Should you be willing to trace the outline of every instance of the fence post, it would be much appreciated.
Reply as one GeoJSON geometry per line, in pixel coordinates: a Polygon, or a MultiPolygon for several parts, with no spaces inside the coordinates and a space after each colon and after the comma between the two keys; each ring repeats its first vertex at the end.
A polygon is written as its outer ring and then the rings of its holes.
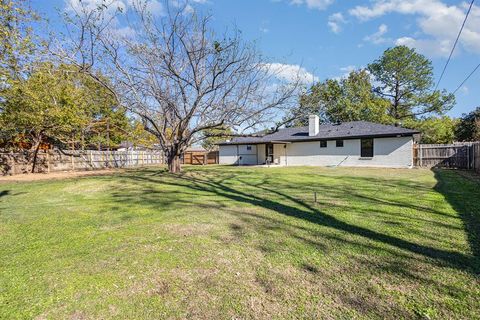
{"type": "MultiPolygon", "coordinates": [[[[472,152],[473,151],[472,159],[473,165],[472,163],[473,170],[475,170],[476,172],[477,161],[476,157],[477,153],[477,144],[475,144],[474,143],[473,148],[472,152]]],[[[479,147],[480,145],[480,144],[478,145],[479,147]]]]}
{"type": "Polygon", "coordinates": [[[470,168],[470,147],[472,146],[467,146],[467,170],[471,169],[470,168]]]}
{"type": "Polygon", "coordinates": [[[419,161],[420,165],[418,166],[422,167],[423,166],[422,161],[422,152],[423,154],[422,150],[422,146],[423,145],[419,144],[419,150],[418,148],[419,154],[419,161]]]}
{"type": "Polygon", "coordinates": [[[475,172],[476,167],[475,166],[475,154],[476,156],[475,144],[473,144],[472,147],[472,168],[475,172]]]}
{"type": "Polygon", "coordinates": [[[476,157],[477,153],[476,149],[477,145],[475,143],[473,146],[472,165],[472,169],[476,171],[477,160],[476,157]]]}
{"type": "Polygon", "coordinates": [[[12,161],[11,169],[12,175],[15,175],[16,166],[16,162],[14,153],[11,153],[11,163],[12,161]]]}
{"type": "MultiPolygon", "coordinates": [[[[412,149],[413,164],[413,167],[418,167],[418,146],[414,141],[412,149]]],[[[258,159],[258,153],[257,155],[257,161],[258,159]]]]}
{"type": "Polygon", "coordinates": [[[47,155],[46,153],[47,163],[47,173],[50,173],[50,151],[51,150],[47,149],[47,155]]]}

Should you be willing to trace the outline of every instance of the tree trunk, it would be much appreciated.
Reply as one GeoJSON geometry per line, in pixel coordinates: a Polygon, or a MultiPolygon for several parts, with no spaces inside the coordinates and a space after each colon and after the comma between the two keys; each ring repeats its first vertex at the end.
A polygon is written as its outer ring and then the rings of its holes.
{"type": "Polygon", "coordinates": [[[395,94],[393,106],[394,112],[395,126],[398,126],[400,117],[399,113],[400,95],[400,85],[398,79],[396,79],[395,88],[395,94]]]}
{"type": "Polygon", "coordinates": [[[31,173],[33,173],[35,172],[38,155],[39,150],[42,140],[42,138],[40,137],[37,139],[35,139],[33,146],[34,153],[32,167],[31,173]]]}
{"type": "Polygon", "coordinates": [[[166,156],[168,167],[169,172],[172,173],[180,173],[181,171],[181,163],[180,159],[182,152],[183,149],[181,145],[177,144],[171,146],[166,150],[164,150],[166,156]]]}
{"type": "Polygon", "coordinates": [[[180,173],[181,171],[181,164],[180,157],[179,155],[174,153],[173,155],[167,157],[168,169],[170,173],[180,173]]]}

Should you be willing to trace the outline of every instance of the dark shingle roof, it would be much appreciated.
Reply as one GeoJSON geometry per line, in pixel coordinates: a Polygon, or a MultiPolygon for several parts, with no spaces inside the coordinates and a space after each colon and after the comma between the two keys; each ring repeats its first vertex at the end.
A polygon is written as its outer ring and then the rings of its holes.
{"type": "Polygon", "coordinates": [[[309,136],[309,127],[300,127],[280,129],[276,132],[260,137],[235,137],[228,141],[219,143],[220,145],[231,144],[253,144],[277,142],[294,142],[316,140],[346,139],[366,137],[381,137],[404,136],[411,136],[420,132],[404,128],[363,121],[354,121],[352,122],[346,122],[338,124],[321,124],[319,128],[319,133],[315,136],[309,136]]]}

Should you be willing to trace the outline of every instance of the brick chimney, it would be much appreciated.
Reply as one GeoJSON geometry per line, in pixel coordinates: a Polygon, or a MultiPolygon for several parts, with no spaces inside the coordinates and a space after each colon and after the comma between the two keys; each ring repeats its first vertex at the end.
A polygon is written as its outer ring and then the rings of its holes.
{"type": "Polygon", "coordinates": [[[316,115],[309,115],[309,136],[316,136],[319,132],[319,117],[316,115]]]}

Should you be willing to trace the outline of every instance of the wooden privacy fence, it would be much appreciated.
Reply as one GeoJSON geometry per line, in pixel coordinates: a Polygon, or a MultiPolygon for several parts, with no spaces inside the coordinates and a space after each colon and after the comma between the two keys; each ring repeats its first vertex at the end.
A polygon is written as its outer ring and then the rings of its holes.
{"type": "Polygon", "coordinates": [[[480,173],[480,142],[473,144],[472,150],[473,158],[473,169],[478,173],[480,173]]]}
{"type": "MultiPolygon", "coordinates": [[[[163,154],[159,151],[154,150],[140,151],[97,151],[93,150],[75,151],[44,150],[40,151],[37,157],[35,172],[73,171],[94,170],[113,168],[120,168],[137,167],[151,165],[164,164],[164,159],[163,154]]],[[[18,153],[0,153],[0,172],[4,175],[11,175],[31,172],[33,153],[26,151],[18,153]]]]}
{"type": "Polygon", "coordinates": [[[476,142],[472,143],[440,144],[414,144],[414,162],[416,167],[425,167],[429,168],[434,167],[459,168],[460,169],[474,169],[480,172],[480,142],[476,142]]]}

